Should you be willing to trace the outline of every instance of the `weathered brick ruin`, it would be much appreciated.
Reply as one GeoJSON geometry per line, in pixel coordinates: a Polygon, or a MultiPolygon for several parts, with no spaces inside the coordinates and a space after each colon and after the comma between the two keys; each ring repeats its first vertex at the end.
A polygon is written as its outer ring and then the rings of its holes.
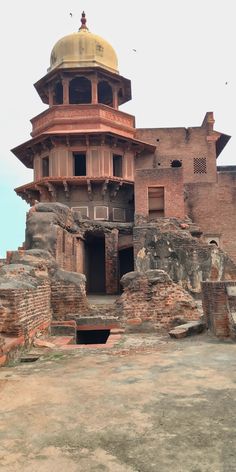
{"type": "MultiPolygon", "coordinates": [[[[31,139],[13,149],[13,153],[27,167],[34,170],[33,181],[16,189],[16,193],[32,206],[27,214],[25,243],[18,251],[8,251],[6,259],[0,261],[0,335],[15,336],[24,343],[29,341],[38,330],[48,330],[52,323],[70,323],[74,326],[120,326],[128,332],[152,330],[162,332],[181,322],[199,318],[196,302],[200,300],[203,286],[204,309],[208,324],[215,334],[228,335],[234,332],[233,299],[226,297],[226,287],[236,284],[236,218],[235,214],[236,166],[217,166],[217,158],[231,137],[214,130],[213,112],[207,112],[201,126],[188,128],[154,128],[136,129],[134,117],[119,110],[120,106],[131,99],[131,82],[119,74],[116,53],[108,42],[89,32],[83,12],[80,30],[61,39],[53,48],[48,73],[35,84],[36,91],[49,108],[32,119],[31,139]],[[87,294],[120,295],[113,305],[91,306],[87,294]],[[219,292],[227,309],[214,305],[219,292]],[[224,330],[220,331],[221,320],[224,330]]],[[[9,348],[0,337],[0,358],[5,359],[9,348]]]]}
{"type": "Polygon", "coordinates": [[[122,277],[121,282],[124,288],[124,293],[117,299],[116,306],[122,315],[127,331],[150,331],[165,332],[175,325],[199,318],[199,312],[193,299],[180,285],[173,282],[166,272],[162,270],[148,270],[144,272],[130,272],[122,277]]]}

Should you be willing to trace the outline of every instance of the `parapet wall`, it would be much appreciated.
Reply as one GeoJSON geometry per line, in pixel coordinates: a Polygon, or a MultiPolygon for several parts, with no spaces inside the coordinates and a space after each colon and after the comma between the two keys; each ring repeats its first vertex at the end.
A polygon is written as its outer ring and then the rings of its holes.
{"type": "Polygon", "coordinates": [[[34,331],[42,327],[50,326],[51,318],[50,293],[50,283],[44,282],[36,288],[30,289],[22,289],[14,290],[6,289],[0,290],[0,301],[1,305],[0,310],[0,333],[18,337],[22,335],[26,337],[30,336],[34,331]]]}

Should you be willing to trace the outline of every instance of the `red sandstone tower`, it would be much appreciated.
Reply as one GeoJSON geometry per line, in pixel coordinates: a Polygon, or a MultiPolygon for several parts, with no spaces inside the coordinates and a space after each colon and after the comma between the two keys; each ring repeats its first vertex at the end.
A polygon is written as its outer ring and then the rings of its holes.
{"type": "Polygon", "coordinates": [[[34,168],[34,181],[16,189],[17,194],[31,204],[36,200],[40,202],[59,202],[67,205],[78,211],[81,217],[86,219],[119,222],[132,222],[134,213],[134,160],[136,155],[146,151],[153,151],[156,147],[134,138],[135,130],[135,121],[134,117],[119,110],[119,106],[131,99],[131,81],[119,75],[117,56],[111,45],[100,37],[91,33],[86,26],[86,18],[83,12],[79,31],[64,37],[55,44],[51,53],[50,66],[46,75],[36,83],[35,87],[43,102],[49,105],[48,109],[32,119],[32,139],[13,149],[13,153],[29,168],[34,168]]]}
{"type": "MultiPolygon", "coordinates": [[[[134,117],[119,110],[119,106],[131,99],[131,82],[119,74],[116,53],[108,42],[90,32],[86,25],[86,18],[83,12],[79,31],[62,38],[54,46],[51,55],[50,66],[46,75],[36,83],[35,87],[43,102],[49,105],[49,109],[32,119],[32,131],[30,140],[13,149],[13,153],[28,167],[34,169],[34,181],[16,189],[16,193],[32,205],[36,200],[40,202],[58,202],[72,208],[77,230],[68,234],[62,229],[54,256],[62,268],[86,274],[88,292],[96,292],[114,294],[118,292],[120,276],[138,267],[137,261],[146,254],[145,269],[167,268],[155,248],[159,224],[164,219],[176,218],[182,221],[187,216],[202,229],[196,232],[207,243],[213,243],[225,250],[236,261],[235,174],[235,166],[217,166],[217,158],[231,137],[215,130],[213,112],[207,112],[201,126],[188,128],[152,128],[136,129],[134,117]]],[[[38,247],[30,244],[26,245],[26,249],[38,247]]]]}

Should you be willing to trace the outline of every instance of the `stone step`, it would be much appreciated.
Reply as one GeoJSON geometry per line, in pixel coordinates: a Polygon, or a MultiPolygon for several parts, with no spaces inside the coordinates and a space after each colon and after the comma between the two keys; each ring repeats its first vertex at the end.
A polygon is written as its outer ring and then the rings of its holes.
{"type": "Polygon", "coordinates": [[[206,326],[204,322],[200,320],[196,321],[194,321],[183,324],[176,327],[169,331],[169,335],[174,338],[178,339],[197,334],[199,334],[204,331],[204,330],[206,326]]]}

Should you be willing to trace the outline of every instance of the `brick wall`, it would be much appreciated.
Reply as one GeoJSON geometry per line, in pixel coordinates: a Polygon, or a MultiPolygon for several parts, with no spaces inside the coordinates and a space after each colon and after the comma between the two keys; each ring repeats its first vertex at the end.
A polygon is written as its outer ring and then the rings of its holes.
{"type": "Polygon", "coordinates": [[[117,310],[120,311],[120,315],[124,322],[128,331],[155,331],[162,332],[172,327],[176,322],[180,321],[197,320],[199,317],[199,313],[191,296],[177,284],[173,283],[169,277],[164,271],[154,270],[150,270],[145,273],[136,272],[132,272],[123,276],[121,280],[124,287],[124,292],[119,298],[116,303],[117,310]]]}
{"type": "Polygon", "coordinates": [[[105,269],[106,277],[105,275],[106,281],[106,294],[116,294],[118,290],[118,239],[119,233],[117,229],[114,229],[110,232],[105,234],[105,269]]]}
{"type": "Polygon", "coordinates": [[[156,150],[155,155],[143,156],[138,157],[136,161],[136,169],[142,168],[165,167],[170,167],[172,160],[181,160],[183,169],[183,178],[184,182],[216,182],[216,153],[215,138],[213,129],[214,119],[212,113],[207,113],[204,121],[201,126],[197,127],[181,128],[145,128],[136,130],[136,138],[150,143],[156,145],[156,150]],[[206,159],[206,173],[194,173],[194,159],[201,158],[206,159]]]}
{"type": "Polygon", "coordinates": [[[136,170],[135,177],[135,209],[136,221],[141,218],[143,220],[148,218],[149,209],[148,198],[148,187],[164,187],[164,217],[172,217],[183,218],[185,214],[184,203],[183,174],[182,168],[176,168],[157,169],[143,169],[136,170]]]}
{"type": "Polygon", "coordinates": [[[232,314],[236,309],[236,304],[235,297],[228,296],[227,291],[227,287],[236,287],[236,282],[230,281],[226,281],[222,282],[202,282],[202,296],[203,310],[206,317],[207,326],[210,331],[215,335],[219,337],[226,337],[232,334],[235,338],[235,332],[233,335],[233,323],[232,314]]]}
{"type": "Polygon", "coordinates": [[[80,274],[72,274],[64,273],[64,271],[59,271],[55,279],[52,280],[51,287],[51,300],[53,315],[53,319],[65,319],[66,314],[80,314],[82,315],[88,311],[88,302],[86,298],[85,282],[85,278],[80,274]]]}
{"type": "Polygon", "coordinates": [[[195,223],[196,223],[200,226],[205,235],[210,235],[214,240],[214,235],[219,238],[220,246],[225,251],[236,261],[236,240],[235,236],[236,230],[235,203],[236,205],[236,172],[218,172],[218,184],[202,184],[194,185],[190,184],[185,186],[186,194],[186,211],[195,223]]]}
{"type": "Polygon", "coordinates": [[[48,281],[44,281],[36,287],[31,289],[27,288],[13,289],[0,289],[0,332],[9,336],[29,336],[34,331],[38,329],[42,326],[46,326],[50,324],[51,318],[50,289],[50,285],[48,281]]]}
{"type": "Polygon", "coordinates": [[[67,271],[72,271],[72,272],[76,271],[76,258],[77,242],[75,236],[70,233],[62,228],[58,226],[57,230],[56,253],[55,254],[56,261],[61,268],[67,271]]]}

